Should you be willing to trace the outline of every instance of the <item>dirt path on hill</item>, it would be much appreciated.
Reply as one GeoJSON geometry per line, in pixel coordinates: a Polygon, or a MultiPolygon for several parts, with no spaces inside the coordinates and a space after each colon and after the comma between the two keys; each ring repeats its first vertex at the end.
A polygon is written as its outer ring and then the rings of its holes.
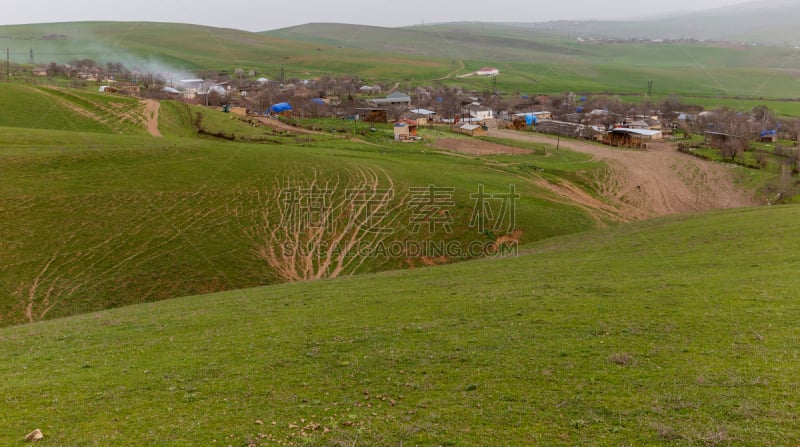
{"type": "MultiPolygon", "coordinates": [[[[735,187],[732,169],[723,164],[706,161],[678,152],[668,144],[658,142],[650,143],[646,151],[621,149],[580,141],[561,139],[560,146],[566,149],[593,155],[595,159],[606,162],[609,168],[595,177],[596,187],[601,194],[613,201],[621,217],[632,220],[644,219],[657,216],[715,209],[755,206],[759,204],[752,195],[735,187]]],[[[494,129],[489,132],[491,136],[553,145],[557,139],[547,136],[494,129]]],[[[592,203],[586,202],[586,197],[571,197],[576,203],[594,207],[592,203]]],[[[565,198],[575,194],[560,186],[556,192],[565,198]]]]}
{"type": "Polygon", "coordinates": [[[255,118],[261,123],[277,131],[286,131],[295,133],[299,134],[316,135],[328,135],[327,133],[319,131],[314,131],[310,130],[300,127],[294,126],[284,123],[279,120],[274,118],[264,117],[259,116],[255,118]]]}
{"type": "Polygon", "coordinates": [[[162,137],[162,135],[158,128],[159,118],[160,102],[152,99],[147,99],[142,101],[144,105],[143,115],[144,117],[144,123],[145,127],[150,134],[155,137],[162,137]]]}

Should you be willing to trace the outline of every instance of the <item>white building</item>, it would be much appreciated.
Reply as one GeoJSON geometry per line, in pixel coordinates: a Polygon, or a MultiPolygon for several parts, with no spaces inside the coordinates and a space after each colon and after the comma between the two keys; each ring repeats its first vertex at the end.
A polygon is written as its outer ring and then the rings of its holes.
{"type": "Polygon", "coordinates": [[[490,67],[484,67],[477,71],[475,75],[482,76],[496,76],[500,74],[500,70],[496,68],[490,67]]]}

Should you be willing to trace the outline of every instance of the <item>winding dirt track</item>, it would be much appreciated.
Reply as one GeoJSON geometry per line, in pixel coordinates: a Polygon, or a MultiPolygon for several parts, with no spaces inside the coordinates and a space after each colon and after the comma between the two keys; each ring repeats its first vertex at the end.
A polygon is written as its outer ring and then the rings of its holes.
{"type": "Polygon", "coordinates": [[[163,137],[158,128],[160,104],[161,102],[151,99],[143,100],[144,106],[143,116],[144,118],[144,125],[150,135],[157,137],[163,137]]]}
{"type": "MultiPolygon", "coordinates": [[[[610,168],[594,180],[599,192],[613,201],[619,215],[626,220],[636,220],[665,215],[726,208],[754,206],[759,204],[753,196],[735,186],[733,174],[730,167],[722,164],[706,161],[678,152],[666,143],[650,143],[646,151],[621,149],[585,142],[570,140],[561,140],[560,147],[593,155],[595,159],[606,163],[610,168]]],[[[490,130],[490,136],[540,143],[554,144],[556,138],[507,130],[490,130]]],[[[570,198],[581,205],[590,206],[583,197],[570,197],[571,193],[563,188],[549,188],[560,197],[570,198]]]]}

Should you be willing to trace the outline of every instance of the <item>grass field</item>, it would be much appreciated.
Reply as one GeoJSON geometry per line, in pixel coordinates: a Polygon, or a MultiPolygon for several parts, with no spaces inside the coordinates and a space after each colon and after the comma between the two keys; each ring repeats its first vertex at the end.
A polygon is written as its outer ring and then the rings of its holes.
{"type": "Polygon", "coordinates": [[[441,267],[190,297],[0,330],[1,424],[0,443],[21,446],[25,434],[38,427],[46,434],[42,445],[365,445],[771,445],[794,446],[798,439],[798,306],[794,299],[796,253],[787,246],[799,229],[800,207],[772,207],[657,220],[553,239],[528,246],[518,258],[492,259],[441,267]]]}
{"type": "Polygon", "coordinates": [[[329,74],[387,77],[390,73],[403,77],[432,76],[445,71],[448,67],[440,60],[423,57],[387,56],[372,52],[325,46],[270,37],[244,31],[183,24],[131,22],[78,22],[57,24],[0,26],[0,34],[11,37],[9,43],[13,58],[22,63],[27,62],[31,48],[39,64],[51,61],[66,62],[76,59],[90,58],[100,62],[123,62],[130,69],[153,70],[157,72],[171,72],[178,76],[194,77],[189,72],[202,69],[223,70],[232,73],[236,68],[255,69],[270,78],[277,78],[282,67],[289,77],[307,78],[329,74]],[[44,36],[60,36],[45,40],[44,36]]]}
{"type": "Polygon", "coordinates": [[[488,65],[500,68],[502,73],[497,79],[498,89],[506,93],[548,94],[572,91],[579,92],[646,93],[648,80],[654,81],[654,92],[663,94],[706,95],[777,98],[798,98],[797,69],[800,65],[799,51],[789,47],[763,47],[741,48],[723,44],[647,44],[635,43],[617,44],[579,43],[568,37],[548,32],[507,25],[461,23],[397,29],[335,24],[310,24],[264,33],[276,37],[391,54],[438,57],[449,61],[451,70],[446,83],[459,85],[480,91],[492,89],[491,81],[484,78],[454,78],[488,65]]]}
{"type": "MultiPolygon", "coordinates": [[[[531,153],[479,156],[435,149],[436,139],[467,139],[438,128],[421,130],[421,144],[393,143],[391,126],[332,119],[298,120],[313,133],[259,126],[251,119],[172,101],[161,101],[158,126],[163,138],[149,136],[141,117],[144,105],[133,99],[50,86],[0,83],[0,359],[0,445],[24,445],[23,436],[39,427],[45,434],[42,445],[300,446],[447,445],[796,445],[798,441],[798,345],[794,236],[800,228],[798,206],[778,206],[672,217],[631,224],[605,222],[588,206],[560,197],[541,183],[564,184],[604,203],[595,183],[609,167],[585,155],[540,144],[485,138],[489,142],[528,149],[531,153]],[[522,244],[503,257],[464,251],[471,244],[497,249],[502,240],[522,244]],[[408,250],[430,241],[449,248],[439,253],[408,250]],[[370,251],[339,252],[341,246],[364,241],[370,251]],[[397,253],[375,251],[375,240],[402,247],[397,253]],[[359,230],[359,218],[388,232],[359,230]],[[490,214],[477,204],[491,196],[490,214]]],[[[285,66],[291,76],[357,73],[371,80],[452,83],[453,76],[488,65],[502,64],[498,87],[530,94],[567,91],[632,92],[653,78],[658,88],[685,95],[800,96],[792,72],[796,60],[776,47],[743,51],[717,47],[582,46],[551,34],[525,35],[505,27],[439,27],[431,31],[361,28],[349,41],[320,35],[346,29],[327,25],[303,42],[245,32],[169,24],[94,24],[0,27],[43,57],[150,57],[177,69],[255,67],[265,74],[285,66]],[[454,45],[444,55],[431,32],[454,45]],[[785,71],[773,69],[782,56],[785,71]],[[43,33],[67,36],[42,40],[43,33]]],[[[778,174],[769,166],[757,172],[738,170],[740,186],[755,189],[778,174]]],[[[487,79],[463,78],[458,85],[488,90],[487,79]]]]}
{"type": "MultiPolygon", "coordinates": [[[[410,234],[412,189],[438,185],[453,203],[448,211],[453,233],[434,228],[436,240],[448,240],[465,245],[475,241],[487,243],[505,234],[497,230],[481,232],[471,224],[474,201],[471,197],[482,184],[488,193],[499,194],[514,185],[520,196],[513,217],[522,243],[585,230],[598,224],[581,209],[558,200],[534,182],[541,176],[552,180],[589,178],[601,165],[567,153],[518,155],[510,160],[449,156],[426,146],[395,144],[385,129],[377,133],[366,132],[369,144],[350,140],[340,135],[305,135],[274,132],[221,112],[172,102],[162,102],[160,128],[165,138],[152,138],[141,129],[124,136],[87,118],[67,107],[59,111],[49,128],[39,129],[36,117],[51,111],[49,104],[32,102],[8,124],[33,127],[0,127],[0,221],[0,252],[4,253],[0,271],[0,326],[35,321],[134,303],[275,283],[284,279],[258,255],[266,215],[281,204],[280,191],[309,186],[315,181],[333,188],[340,200],[348,189],[362,186],[357,179],[371,172],[381,177],[381,188],[394,188],[396,195],[395,238],[426,241],[432,234],[410,234]],[[197,122],[205,133],[197,135],[197,122]]],[[[428,260],[421,254],[369,257],[356,271],[363,272],[453,262],[472,255],[455,254],[428,260]]],[[[69,93],[62,96],[90,111],[99,95],[69,93]]],[[[349,130],[351,122],[340,120],[349,130]]]]}
{"type": "MultiPolygon", "coordinates": [[[[142,110],[138,100],[126,97],[83,92],[78,90],[52,86],[36,86],[3,82],[0,86],[0,99],[3,105],[0,115],[0,126],[21,128],[121,134],[130,135],[146,135],[142,122],[142,110]]],[[[19,138],[24,140],[24,134],[19,138]]]]}

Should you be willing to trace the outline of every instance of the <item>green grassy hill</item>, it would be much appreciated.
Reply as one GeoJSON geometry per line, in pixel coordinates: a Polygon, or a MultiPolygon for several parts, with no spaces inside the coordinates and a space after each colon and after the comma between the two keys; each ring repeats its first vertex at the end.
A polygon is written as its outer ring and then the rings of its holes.
{"type": "Polygon", "coordinates": [[[558,238],[532,245],[518,258],[486,260],[441,267],[190,297],[0,330],[1,443],[21,446],[24,435],[37,427],[45,433],[44,445],[340,445],[344,446],[403,445],[794,445],[798,438],[797,410],[799,369],[795,267],[798,259],[791,241],[800,229],[800,207],[773,207],[664,219],[558,238]]]}
{"type": "Polygon", "coordinates": [[[478,90],[489,90],[492,82],[484,78],[455,79],[456,75],[466,74],[487,65],[499,67],[503,73],[497,80],[498,87],[510,92],[534,93],[589,92],[645,93],[648,79],[654,81],[655,93],[664,94],[786,98],[800,98],[800,89],[794,72],[800,67],[797,51],[792,48],[763,47],[739,48],[724,44],[605,44],[593,42],[578,42],[572,37],[517,24],[454,23],[397,29],[336,24],[310,24],[265,33],[277,37],[384,53],[448,58],[451,70],[447,80],[478,90]]]}
{"type": "MultiPolygon", "coordinates": [[[[123,134],[78,112],[90,110],[102,96],[36,87],[0,85],[0,95],[30,95],[25,108],[11,108],[0,114],[0,163],[0,304],[0,327],[147,301],[269,284],[293,279],[283,268],[292,260],[266,258],[265,248],[292,241],[294,235],[273,236],[271,230],[287,226],[280,212],[286,210],[284,193],[317,185],[317,191],[331,191],[324,200],[344,206],[354,200],[352,190],[366,186],[395,194],[383,209],[394,240],[446,240],[460,245],[492,243],[512,227],[508,219],[499,230],[490,225],[483,233],[473,222],[474,198],[482,184],[487,194],[507,193],[512,183],[520,196],[513,217],[522,243],[589,229],[603,222],[575,204],[569,204],[535,182],[541,178],[578,184],[594,195],[594,174],[604,167],[587,156],[564,151],[535,152],[503,159],[463,157],[443,153],[424,146],[392,143],[389,124],[371,132],[362,124],[359,130],[369,142],[352,141],[345,136],[289,133],[270,129],[211,109],[163,101],[159,126],[164,138],[153,138],[141,129],[123,134]],[[440,191],[449,208],[439,210],[451,225],[449,234],[444,227],[424,228],[412,234],[415,213],[424,212],[409,201],[430,185],[451,189],[440,191]],[[63,103],[37,99],[62,97],[63,103]]],[[[344,272],[367,272],[453,262],[471,257],[471,253],[441,253],[437,250],[414,252],[413,247],[404,253],[367,253],[344,272]]],[[[338,230],[367,218],[349,208],[340,208],[326,220],[338,230]]],[[[374,207],[376,198],[364,197],[357,202],[374,207]]],[[[119,98],[126,107],[137,107],[136,102],[119,98]]],[[[500,203],[494,203],[495,220],[500,217],[500,203]]],[[[368,221],[379,222],[382,214],[373,214],[368,221]]],[[[354,126],[344,120],[348,133],[354,126]]]]}
{"type": "MultiPolygon", "coordinates": [[[[136,99],[112,95],[85,92],[52,86],[35,86],[24,84],[3,83],[0,87],[0,126],[23,128],[122,134],[135,135],[143,135],[147,133],[143,125],[142,105],[136,99]]],[[[22,139],[24,134],[17,137],[22,139]]]]}
{"type": "Polygon", "coordinates": [[[407,77],[424,76],[433,77],[447,70],[447,64],[431,58],[387,57],[374,53],[286,40],[244,31],[183,24],[134,22],[77,22],[72,23],[0,26],[1,41],[10,48],[17,62],[26,64],[31,48],[38,63],[46,63],[50,61],[65,62],[76,59],[91,58],[99,62],[123,62],[130,68],[175,72],[179,74],[201,69],[222,70],[232,73],[235,68],[255,69],[269,77],[276,77],[282,67],[288,75],[306,78],[327,74],[371,76],[385,78],[392,76],[407,77]]]}
{"type": "Polygon", "coordinates": [[[399,29],[336,24],[313,24],[262,33],[179,24],[126,22],[84,22],[40,25],[0,26],[0,34],[17,62],[27,63],[31,48],[38,63],[89,58],[102,62],[122,61],[129,67],[171,72],[180,77],[192,70],[213,69],[231,72],[236,68],[253,69],[268,77],[277,77],[282,67],[290,77],[308,78],[329,75],[354,75],[373,81],[429,84],[437,80],[482,91],[492,89],[491,81],[484,78],[455,78],[487,65],[497,66],[504,72],[498,79],[498,87],[507,93],[609,92],[643,94],[650,79],[654,81],[654,94],[765,98],[799,98],[800,94],[796,73],[800,68],[796,50],[790,47],[763,47],[741,48],[723,44],[665,44],[659,45],[578,43],[574,37],[522,25],[467,23],[434,25],[399,29]]]}
{"type": "Polygon", "coordinates": [[[797,29],[796,24],[800,18],[800,6],[796,2],[784,0],[751,1],[702,11],[676,14],[637,21],[567,21],[527,25],[540,29],[548,29],[579,36],[612,37],[624,39],[633,38],[668,39],[695,39],[753,43],[786,46],[800,46],[800,34],[797,29]]]}

